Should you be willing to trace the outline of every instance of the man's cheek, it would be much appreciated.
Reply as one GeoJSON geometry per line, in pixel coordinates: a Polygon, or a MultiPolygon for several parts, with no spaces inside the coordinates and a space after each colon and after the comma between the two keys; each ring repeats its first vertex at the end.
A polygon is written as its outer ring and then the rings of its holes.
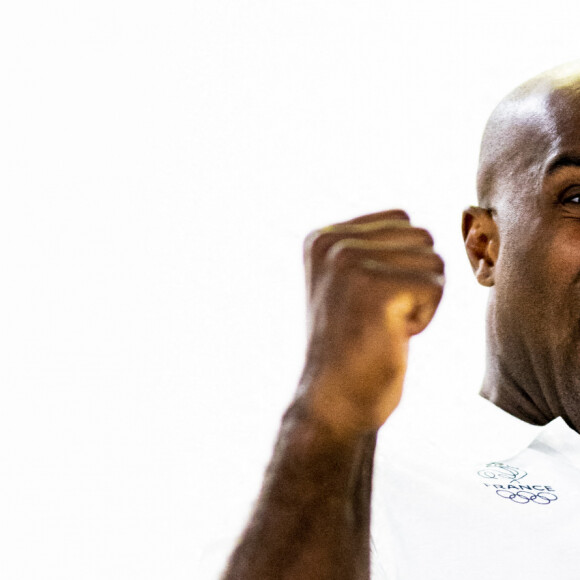
{"type": "Polygon", "coordinates": [[[558,281],[566,285],[573,284],[580,285],[580,222],[575,221],[569,225],[561,229],[555,237],[551,245],[550,258],[547,265],[550,273],[549,280],[552,283],[558,281]]]}

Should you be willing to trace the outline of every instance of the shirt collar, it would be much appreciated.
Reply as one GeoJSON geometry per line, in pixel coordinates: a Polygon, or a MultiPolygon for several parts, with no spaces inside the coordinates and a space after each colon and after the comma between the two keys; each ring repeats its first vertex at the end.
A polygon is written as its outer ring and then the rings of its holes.
{"type": "Polygon", "coordinates": [[[539,443],[546,445],[566,459],[568,463],[580,469],[580,434],[566,424],[562,418],[558,417],[545,426],[532,443],[532,445],[539,443]]]}
{"type": "Polygon", "coordinates": [[[426,457],[446,455],[455,461],[478,465],[495,461],[505,461],[519,454],[536,442],[549,446],[580,469],[580,435],[569,427],[560,417],[543,426],[533,425],[519,419],[477,394],[468,393],[460,396],[446,397],[426,396],[406,401],[387,422],[381,433],[390,453],[405,452],[412,448],[426,457]]]}
{"type": "Polygon", "coordinates": [[[468,421],[472,426],[464,430],[468,435],[463,446],[463,453],[470,456],[474,461],[505,460],[518,454],[536,443],[547,445],[555,451],[565,457],[568,462],[580,468],[580,435],[566,424],[560,416],[543,426],[533,425],[519,419],[505,411],[481,396],[477,396],[465,401],[458,407],[462,412],[464,426],[468,421]]]}

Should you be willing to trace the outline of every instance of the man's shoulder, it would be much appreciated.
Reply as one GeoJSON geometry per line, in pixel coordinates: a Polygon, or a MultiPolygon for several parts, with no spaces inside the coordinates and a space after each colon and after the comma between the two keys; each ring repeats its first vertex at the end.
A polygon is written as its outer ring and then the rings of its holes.
{"type": "Polygon", "coordinates": [[[541,432],[542,427],[526,423],[501,409],[472,390],[466,393],[426,394],[405,399],[383,428],[379,437],[378,456],[399,457],[416,457],[421,461],[427,461],[441,456],[477,462],[479,458],[497,455],[509,456],[518,452],[529,444],[541,432]]]}
{"type": "MultiPolygon", "coordinates": [[[[434,412],[432,401],[407,401],[382,434],[377,452],[373,502],[373,529],[377,566],[384,566],[388,578],[486,578],[493,574],[493,562],[486,558],[491,553],[510,575],[544,578],[554,559],[565,559],[574,553],[574,561],[580,565],[574,538],[580,533],[580,523],[569,515],[580,510],[580,438],[559,418],[545,426],[534,426],[523,422],[475,394],[447,402],[434,412]],[[529,545],[544,545],[545,552],[529,552],[529,545]],[[561,530],[573,529],[574,540],[561,530]],[[556,532],[551,535],[544,534],[547,525],[556,532]]],[[[570,574],[559,577],[571,578],[570,574]]]]}

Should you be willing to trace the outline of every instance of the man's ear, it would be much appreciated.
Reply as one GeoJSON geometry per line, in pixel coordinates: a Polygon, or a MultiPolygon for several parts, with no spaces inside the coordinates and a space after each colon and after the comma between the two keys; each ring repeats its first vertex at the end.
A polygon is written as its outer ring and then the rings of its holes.
{"type": "Polygon", "coordinates": [[[463,211],[462,226],[463,236],[468,257],[477,280],[480,284],[490,287],[495,284],[495,267],[499,252],[499,234],[496,223],[488,210],[478,207],[472,206],[463,211]]]}

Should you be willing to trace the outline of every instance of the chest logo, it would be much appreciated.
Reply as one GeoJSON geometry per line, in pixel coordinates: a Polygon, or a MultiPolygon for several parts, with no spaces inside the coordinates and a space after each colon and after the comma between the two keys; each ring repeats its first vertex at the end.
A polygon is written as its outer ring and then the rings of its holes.
{"type": "Polygon", "coordinates": [[[526,504],[533,503],[539,505],[547,505],[558,499],[554,488],[548,485],[529,485],[521,481],[528,476],[527,472],[517,467],[512,466],[499,462],[493,462],[486,465],[484,469],[478,471],[478,476],[484,480],[483,485],[495,490],[495,493],[500,497],[511,501],[518,504],[526,504]]]}

